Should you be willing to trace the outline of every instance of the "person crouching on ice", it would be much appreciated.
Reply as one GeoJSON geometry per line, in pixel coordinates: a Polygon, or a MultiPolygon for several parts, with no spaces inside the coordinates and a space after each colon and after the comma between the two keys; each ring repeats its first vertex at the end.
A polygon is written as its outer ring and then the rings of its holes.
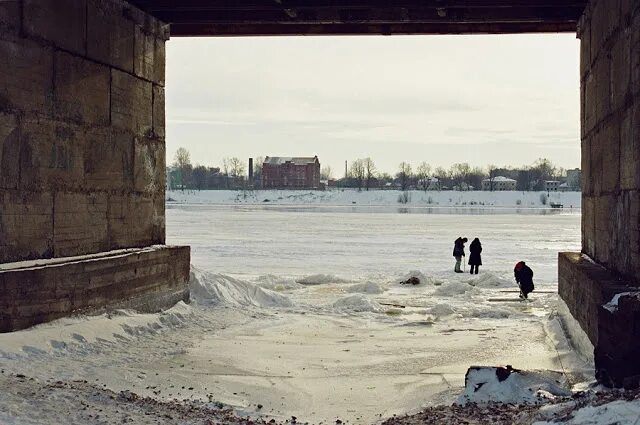
{"type": "Polygon", "coordinates": [[[474,274],[478,274],[478,269],[481,264],[482,266],[481,254],[482,250],[482,246],[478,238],[475,238],[471,243],[469,248],[470,256],[468,264],[470,265],[470,274],[474,274]]]}
{"type": "Polygon", "coordinates": [[[454,242],[454,246],[453,255],[456,260],[454,271],[457,273],[461,273],[463,272],[460,267],[462,259],[465,255],[464,249],[464,245],[469,239],[460,237],[454,242]]]}
{"type": "Polygon", "coordinates": [[[520,261],[515,265],[514,272],[515,279],[518,284],[520,288],[520,293],[519,297],[523,299],[527,299],[529,294],[534,290],[533,277],[533,273],[532,269],[527,266],[524,261],[520,261]]]}

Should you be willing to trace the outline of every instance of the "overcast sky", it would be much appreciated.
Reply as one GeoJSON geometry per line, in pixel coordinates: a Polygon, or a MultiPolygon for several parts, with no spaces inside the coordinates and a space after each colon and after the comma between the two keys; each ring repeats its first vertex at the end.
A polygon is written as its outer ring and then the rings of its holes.
{"type": "Polygon", "coordinates": [[[337,178],[343,174],[344,161],[370,156],[381,170],[394,173],[402,160],[416,164],[424,160],[435,166],[449,167],[454,162],[467,162],[473,165],[528,165],[539,157],[546,157],[565,168],[580,167],[579,112],[579,43],[572,34],[550,35],[478,36],[304,37],[248,38],[172,38],[167,45],[167,161],[172,162],[176,148],[183,146],[191,152],[192,162],[204,165],[219,165],[224,157],[291,156],[319,156],[321,163],[331,165],[337,178]]]}

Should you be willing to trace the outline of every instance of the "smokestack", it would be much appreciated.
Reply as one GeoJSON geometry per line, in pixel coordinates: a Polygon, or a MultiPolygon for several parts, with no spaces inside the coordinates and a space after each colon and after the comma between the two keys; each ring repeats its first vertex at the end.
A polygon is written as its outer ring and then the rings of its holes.
{"type": "Polygon", "coordinates": [[[253,158],[250,157],[249,160],[248,170],[249,178],[249,183],[252,184],[253,184],[253,158]]]}
{"type": "Polygon", "coordinates": [[[345,160],[345,178],[349,177],[348,176],[347,165],[347,160],[345,160]]]}

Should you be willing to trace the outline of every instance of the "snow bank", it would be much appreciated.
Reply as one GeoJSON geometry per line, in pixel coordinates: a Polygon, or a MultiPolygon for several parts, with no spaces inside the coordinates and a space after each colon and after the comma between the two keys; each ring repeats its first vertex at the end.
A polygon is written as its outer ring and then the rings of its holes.
{"type": "Polygon", "coordinates": [[[434,292],[434,295],[446,297],[451,297],[465,294],[466,293],[475,289],[473,286],[466,282],[450,282],[441,285],[436,288],[434,292]]]}
{"type": "Polygon", "coordinates": [[[166,191],[166,198],[169,202],[225,205],[236,204],[286,205],[366,206],[401,206],[405,208],[439,208],[443,207],[466,208],[507,208],[511,209],[538,208],[549,208],[550,203],[564,204],[565,209],[581,208],[581,192],[558,192],[549,194],[546,204],[541,203],[541,194],[548,192],[488,191],[469,191],[465,192],[451,191],[410,191],[409,202],[405,204],[398,204],[398,197],[403,192],[394,190],[382,190],[360,191],[348,189],[332,189],[323,191],[269,190],[243,191],[218,190],[190,191],[166,191]]]}
{"type": "Polygon", "coordinates": [[[89,344],[120,344],[126,340],[157,334],[167,329],[178,328],[185,325],[191,318],[194,313],[191,307],[183,302],[180,302],[170,309],[156,314],[142,314],[127,310],[116,310],[112,312],[95,316],[76,316],[60,319],[33,327],[22,331],[0,334],[0,358],[13,359],[26,357],[39,357],[54,353],[72,350],[78,353],[89,352],[89,344]]]}
{"type": "Polygon", "coordinates": [[[536,422],[532,425],[550,425],[554,424],[577,425],[609,425],[613,424],[620,425],[634,425],[639,423],[640,413],[640,400],[637,399],[632,401],[620,400],[615,401],[598,406],[590,406],[584,407],[574,412],[572,418],[568,420],[562,419],[561,421],[543,422],[536,422]]]}
{"type": "Polygon", "coordinates": [[[347,288],[347,292],[355,293],[374,294],[380,294],[384,292],[384,290],[380,284],[373,282],[365,282],[367,283],[356,284],[351,286],[347,288]]]}
{"type": "Polygon", "coordinates": [[[566,387],[565,377],[560,372],[544,371],[521,371],[509,368],[485,367],[472,367],[467,372],[465,389],[462,395],[458,398],[457,403],[463,405],[470,402],[482,404],[491,402],[510,403],[516,404],[521,403],[534,404],[560,397],[567,397],[572,394],[566,387]]]}
{"type": "Polygon", "coordinates": [[[196,303],[203,304],[223,304],[239,306],[278,307],[292,307],[292,302],[286,297],[277,293],[248,282],[220,274],[215,274],[202,271],[192,266],[190,282],[191,297],[196,303]]]}
{"type": "Polygon", "coordinates": [[[291,278],[275,276],[276,275],[263,275],[259,276],[256,280],[256,284],[260,287],[275,291],[292,290],[299,289],[303,287],[293,279],[291,278]]]}
{"type": "Polygon", "coordinates": [[[482,274],[475,276],[468,280],[468,284],[476,287],[485,288],[500,288],[513,287],[517,288],[515,281],[509,280],[498,276],[490,272],[487,272],[482,274]]]}
{"type": "Polygon", "coordinates": [[[426,314],[439,318],[449,316],[454,314],[457,312],[448,304],[441,303],[436,305],[425,310],[426,314]]]}
{"type": "Polygon", "coordinates": [[[336,311],[345,312],[373,312],[377,313],[382,311],[380,304],[361,294],[355,294],[340,299],[334,302],[332,306],[336,311]]]}
{"type": "Polygon", "coordinates": [[[349,281],[330,274],[314,274],[316,275],[311,275],[303,278],[297,279],[296,282],[303,285],[315,285],[337,283],[348,283],[349,281]]]}

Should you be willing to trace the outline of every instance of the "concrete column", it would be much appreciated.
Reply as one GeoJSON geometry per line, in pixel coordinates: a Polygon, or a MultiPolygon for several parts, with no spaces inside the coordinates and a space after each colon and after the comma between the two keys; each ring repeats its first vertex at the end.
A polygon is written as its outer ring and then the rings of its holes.
{"type": "Polygon", "coordinates": [[[560,254],[559,293],[594,344],[597,375],[602,382],[612,385],[637,386],[640,379],[640,362],[631,359],[640,357],[640,300],[634,296],[626,297],[619,308],[602,308],[616,293],[640,291],[640,157],[640,2],[633,0],[591,0],[580,21],[578,36],[581,41],[581,127],[583,207],[582,212],[582,256],[560,254]]]}
{"type": "MultiPolygon", "coordinates": [[[[139,248],[165,243],[165,119],[164,115],[165,43],[169,35],[168,26],[121,0],[10,0],[0,2],[0,162],[0,273],[7,263],[100,253],[123,248],[139,248]]],[[[28,301],[4,292],[2,284],[7,285],[0,274],[0,326],[9,330],[17,308],[28,301]]],[[[178,282],[184,286],[188,277],[188,256],[181,250],[180,261],[187,263],[178,282]]],[[[100,298],[105,306],[110,302],[109,296],[100,298]]],[[[92,303],[76,303],[87,309],[92,303]]],[[[120,295],[115,290],[111,296],[115,299],[120,295]]],[[[28,317],[18,323],[29,324],[28,317]]]]}

